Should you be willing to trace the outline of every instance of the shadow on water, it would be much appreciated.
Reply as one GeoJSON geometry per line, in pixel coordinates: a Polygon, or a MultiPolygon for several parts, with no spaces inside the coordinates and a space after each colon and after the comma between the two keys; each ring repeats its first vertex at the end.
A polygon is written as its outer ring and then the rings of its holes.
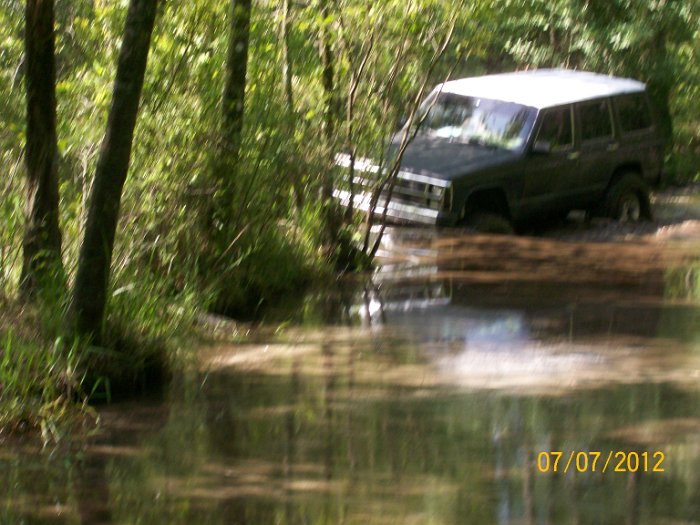
{"type": "Polygon", "coordinates": [[[650,243],[601,245],[540,240],[436,234],[413,230],[391,232],[382,254],[384,266],[368,279],[353,279],[332,290],[310,296],[295,308],[295,325],[277,333],[260,332],[247,344],[199,348],[201,369],[174,381],[166,399],[104,408],[102,433],[74,450],[39,451],[32,443],[0,444],[0,523],[56,523],[419,524],[700,523],[700,273],[694,246],[650,243]],[[541,472],[541,451],[631,451],[663,454],[662,471],[612,472],[541,472]]]}

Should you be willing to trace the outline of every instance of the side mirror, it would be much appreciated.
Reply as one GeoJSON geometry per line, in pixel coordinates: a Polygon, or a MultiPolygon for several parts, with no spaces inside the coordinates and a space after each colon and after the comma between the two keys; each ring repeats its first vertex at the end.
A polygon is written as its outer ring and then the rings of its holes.
{"type": "Polygon", "coordinates": [[[538,154],[545,155],[550,154],[552,150],[552,146],[550,142],[546,141],[536,141],[531,148],[531,152],[534,154],[538,154]]]}

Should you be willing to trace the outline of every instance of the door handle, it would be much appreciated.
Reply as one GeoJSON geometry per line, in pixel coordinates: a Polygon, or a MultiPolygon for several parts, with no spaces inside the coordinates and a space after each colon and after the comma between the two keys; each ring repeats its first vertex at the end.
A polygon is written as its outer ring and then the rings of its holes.
{"type": "Polygon", "coordinates": [[[607,151],[611,152],[614,151],[618,150],[620,145],[616,142],[612,143],[610,143],[607,147],[607,151]]]}

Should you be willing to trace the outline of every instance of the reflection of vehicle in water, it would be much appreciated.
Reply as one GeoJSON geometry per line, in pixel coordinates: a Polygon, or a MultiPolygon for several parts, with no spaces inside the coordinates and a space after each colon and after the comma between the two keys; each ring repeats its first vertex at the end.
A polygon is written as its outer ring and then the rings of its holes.
{"type": "MultiPolygon", "coordinates": [[[[663,332],[664,311],[658,303],[637,303],[622,295],[612,301],[604,290],[585,298],[580,294],[585,288],[559,284],[514,282],[500,285],[471,283],[452,278],[411,280],[380,274],[373,283],[355,294],[351,314],[365,326],[381,328],[377,341],[384,341],[376,350],[382,353],[410,347],[409,358],[430,366],[438,383],[480,389],[509,389],[513,390],[575,388],[599,385],[608,381],[620,381],[652,372],[646,363],[651,350],[643,347],[643,343],[663,332]]],[[[684,340],[683,330],[672,336],[684,340]]]]}
{"type": "Polygon", "coordinates": [[[595,292],[595,288],[575,284],[519,282],[503,283],[499,285],[471,283],[451,278],[435,280],[409,280],[377,281],[371,286],[357,292],[352,299],[350,314],[366,326],[383,326],[400,327],[400,331],[417,341],[449,342],[459,340],[484,346],[518,346],[525,340],[553,339],[568,340],[574,337],[605,337],[626,335],[647,337],[656,335],[659,328],[658,324],[663,312],[655,301],[636,299],[634,293],[628,299],[623,292],[614,300],[615,292],[605,293],[605,287],[598,288],[598,293],[587,294],[586,290],[595,292]]]}
{"type": "Polygon", "coordinates": [[[459,340],[471,344],[521,347],[526,340],[569,340],[574,337],[608,337],[613,335],[654,336],[662,313],[653,297],[663,297],[667,279],[664,268],[648,263],[660,255],[642,246],[620,246],[614,251],[603,245],[572,244],[528,238],[471,237],[452,236],[413,228],[390,228],[383,239],[383,265],[376,270],[371,282],[343,300],[350,316],[368,326],[384,325],[395,327],[418,342],[455,342],[459,340]]]}
{"type": "Polygon", "coordinates": [[[453,303],[453,288],[450,280],[436,283],[400,284],[381,289],[375,287],[364,290],[360,295],[360,300],[353,309],[366,325],[388,325],[415,341],[439,343],[452,345],[458,343],[468,347],[474,345],[484,348],[497,349],[501,347],[514,348],[522,345],[530,339],[529,329],[525,313],[517,310],[476,307],[453,303]]]}
{"type": "MultiPolygon", "coordinates": [[[[466,224],[482,231],[507,231],[511,225],[538,215],[563,214],[574,208],[601,212],[615,219],[636,221],[651,215],[647,186],[659,181],[662,158],[661,143],[643,84],[637,81],[582,72],[559,70],[540,70],[454,80],[440,85],[429,96],[419,110],[415,137],[405,150],[395,184],[386,183],[386,167],[380,168],[367,159],[358,159],[354,164],[353,188],[339,186],[334,193],[343,205],[366,211],[371,208],[373,193],[381,193],[375,212],[392,219],[417,223],[443,225],[466,224]]],[[[395,135],[388,159],[396,154],[405,130],[395,135]]],[[[339,155],[336,163],[346,169],[352,164],[349,155],[339,155]]]]}

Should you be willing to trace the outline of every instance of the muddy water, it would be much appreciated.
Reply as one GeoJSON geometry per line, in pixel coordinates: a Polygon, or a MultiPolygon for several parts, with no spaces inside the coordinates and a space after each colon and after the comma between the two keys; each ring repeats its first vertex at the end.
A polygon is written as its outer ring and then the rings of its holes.
{"type": "Polygon", "coordinates": [[[102,410],[103,430],[86,444],[40,452],[33,444],[0,445],[0,523],[62,523],[421,524],[700,523],[700,251],[694,242],[575,243],[546,239],[467,236],[454,232],[390,230],[381,256],[383,265],[370,279],[357,279],[309,296],[284,314],[294,322],[281,329],[259,329],[240,345],[213,343],[199,350],[198,370],[175,380],[165,398],[102,410]],[[563,459],[554,473],[553,459],[552,451],[562,451],[563,459]],[[638,464],[614,453],[637,453],[638,464]],[[562,471],[573,450],[573,467],[562,471]],[[603,462],[612,452],[612,460],[603,474],[603,462]]]}

